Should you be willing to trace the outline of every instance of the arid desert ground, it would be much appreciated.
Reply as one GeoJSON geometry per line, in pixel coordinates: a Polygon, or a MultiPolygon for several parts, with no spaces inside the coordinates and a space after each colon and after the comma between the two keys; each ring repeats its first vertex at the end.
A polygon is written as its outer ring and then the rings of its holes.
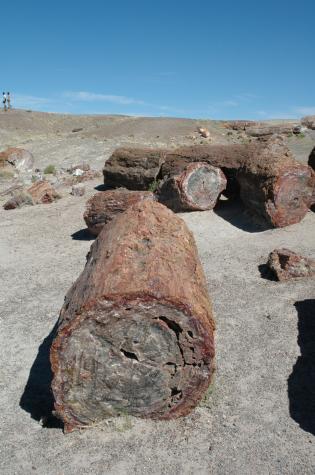
{"type": "MultiPolygon", "coordinates": [[[[0,302],[0,473],[4,475],[25,474],[58,475],[105,474],[231,474],[247,475],[292,474],[313,474],[315,469],[315,437],[314,379],[305,377],[315,371],[314,353],[303,359],[305,341],[315,340],[315,280],[311,278],[279,283],[266,278],[264,268],[269,252],[278,247],[286,247],[306,256],[315,258],[315,214],[310,210],[301,223],[280,229],[264,229],[255,224],[239,202],[221,201],[214,211],[186,213],[180,214],[194,234],[214,308],[216,323],[216,377],[204,401],[188,417],[166,422],[157,422],[124,416],[109,420],[93,428],[64,435],[60,424],[49,415],[51,408],[49,350],[51,335],[66,292],[82,270],[93,238],[86,232],[82,216],[86,201],[102,184],[102,176],[85,182],[86,192],[82,197],[69,195],[72,187],[58,184],[58,177],[51,176],[63,198],[51,204],[31,206],[5,212],[2,206],[8,197],[0,194],[0,260],[1,279],[0,302]]],[[[115,148],[122,145],[138,145],[167,147],[202,142],[196,131],[197,126],[207,126],[214,144],[246,140],[235,132],[228,134],[220,122],[178,119],[111,116],[73,116],[20,111],[0,112],[0,151],[10,146],[26,148],[34,155],[34,168],[42,169],[52,164],[59,170],[84,161],[98,171],[115,148]]],[[[303,137],[290,136],[285,139],[298,160],[305,163],[315,142],[315,131],[308,130],[303,137]]],[[[0,193],[13,184],[9,179],[1,177],[0,193]]]]}

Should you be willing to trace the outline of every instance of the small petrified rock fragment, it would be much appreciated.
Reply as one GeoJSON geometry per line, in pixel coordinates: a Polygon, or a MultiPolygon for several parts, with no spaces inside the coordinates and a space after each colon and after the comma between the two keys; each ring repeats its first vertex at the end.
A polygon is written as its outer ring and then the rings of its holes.
{"type": "Polygon", "coordinates": [[[164,150],[145,148],[118,148],[106,162],[103,171],[105,185],[113,187],[125,187],[132,190],[148,190],[149,186],[157,179],[161,166],[164,161],[165,154],[164,150]]]}
{"type": "Polygon", "coordinates": [[[93,235],[97,236],[100,232],[106,223],[110,222],[115,216],[123,212],[132,205],[142,201],[149,200],[154,201],[155,197],[153,193],[148,191],[136,191],[128,190],[125,188],[119,188],[112,190],[107,190],[96,194],[86,202],[86,209],[83,216],[86,224],[89,230],[93,235]]]}
{"type": "Polygon", "coordinates": [[[315,259],[307,258],[297,254],[294,252],[284,248],[280,249],[276,249],[270,253],[268,260],[268,266],[275,276],[279,281],[285,281],[293,278],[306,277],[310,277],[315,275],[315,259]]]}
{"type": "Polygon", "coordinates": [[[85,186],[83,184],[79,183],[72,186],[71,194],[74,196],[83,196],[85,193],[85,186]]]}
{"type": "Polygon", "coordinates": [[[23,207],[23,206],[28,205],[34,205],[34,202],[32,196],[28,193],[22,190],[20,191],[16,191],[13,195],[2,207],[6,210],[10,210],[23,207]]]}
{"type": "Polygon", "coordinates": [[[61,197],[53,187],[48,181],[42,180],[43,181],[38,181],[33,184],[29,189],[28,187],[27,193],[31,195],[35,204],[44,204],[51,203],[61,197]]]}
{"type": "Polygon", "coordinates": [[[168,419],[183,416],[189,413],[203,396],[210,382],[214,369],[214,323],[205,279],[198,256],[194,239],[183,220],[164,206],[154,201],[144,201],[131,206],[105,227],[91,247],[85,268],[68,293],[61,311],[57,335],[52,345],[50,356],[54,375],[52,384],[56,414],[64,421],[66,433],[78,427],[91,425],[111,415],[123,413],[145,418],[168,419]]]}
{"type": "Polygon", "coordinates": [[[185,166],[183,170],[175,175],[169,177],[164,180],[161,185],[158,192],[159,201],[171,209],[176,212],[187,211],[200,211],[213,209],[221,193],[226,187],[227,182],[224,174],[219,168],[203,163],[196,162],[185,166]]]}

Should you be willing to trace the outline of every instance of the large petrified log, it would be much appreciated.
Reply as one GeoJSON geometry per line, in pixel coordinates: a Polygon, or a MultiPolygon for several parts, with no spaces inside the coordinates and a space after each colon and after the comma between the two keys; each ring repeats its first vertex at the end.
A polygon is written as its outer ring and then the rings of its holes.
{"type": "Polygon", "coordinates": [[[106,162],[103,171],[105,185],[113,187],[120,187],[122,186],[132,190],[147,190],[154,181],[156,180],[165,156],[164,150],[145,148],[138,149],[136,148],[117,148],[106,162]]]}
{"type": "Polygon", "coordinates": [[[258,215],[263,217],[269,224],[275,227],[280,227],[299,222],[304,217],[312,202],[312,194],[314,187],[314,175],[311,168],[295,161],[292,154],[279,137],[275,137],[269,140],[261,139],[249,144],[235,145],[200,145],[179,148],[167,154],[166,158],[161,170],[161,176],[174,173],[185,164],[193,162],[205,162],[222,169],[228,180],[227,195],[230,196],[237,192],[237,185],[239,185],[241,198],[245,206],[258,215]]]}
{"type": "Polygon", "coordinates": [[[116,215],[122,213],[130,206],[141,201],[148,200],[155,200],[155,197],[153,193],[148,191],[132,191],[125,188],[120,188],[113,190],[109,190],[97,193],[86,202],[86,209],[83,216],[89,230],[93,235],[97,236],[100,232],[106,223],[110,222],[116,215]]]}
{"type": "Polygon", "coordinates": [[[122,413],[127,413],[142,417],[165,419],[186,415],[196,405],[207,389],[214,369],[214,347],[213,336],[214,324],[204,276],[193,237],[182,220],[160,203],[145,201],[130,207],[104,228],[92,246],[83,272],[68,293],[60,316],[58,332],[51,349],[51,360],[54,376],[52,384],[56,413],[65,422],[65,431],[70,431],[77,427],[93,424],[107,416],[122,413]]]}
{"type": "Polygon", "coordinates": [[[218,168],[204,163],[197,162],[191,163],[184,167],[182,171],[178,171],[175,175],[167,177],[160,186],[158,191],[159,201],[171,209],[176,212],[194,210],[204,210],[213,209],[221,193],[226,187],[226,179],[222,171],[218,168]]]}
{"type": "Polygon", "coordinates": [[[281,140],[276,139],[260,144],[255,150],[255,145],[249,147],[250,154],[246,161],[237,173],[237,180],[240,185],[240,196],[246,207],[266,220],[268,224],[274,227],[283,227],[300,222],[306,214],[312,203],[312,196],[315,183],[315,175],[311,168],[296,161],[291,153],[281,140]]]}

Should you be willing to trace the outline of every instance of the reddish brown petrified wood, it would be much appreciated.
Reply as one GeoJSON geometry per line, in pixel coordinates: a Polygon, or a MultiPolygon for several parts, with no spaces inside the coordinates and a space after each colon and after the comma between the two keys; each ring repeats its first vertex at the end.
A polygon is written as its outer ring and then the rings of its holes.
{"type": "Polygon", "coordinates": [[[119,188],[114,190],[109,190],[97,193],[87,201],[86,208],[83,217],[90,232],[97,236],[100,232],[106,223],[110,221],[118,214],[122,213],[130,206],[138,202],[146,200],[155,200],[154,194],[148,191],[131,191],[124,188],[119,188]]]}
{"type": "Polygon", "coordinates": [[[106,162],[103,171],[105,186],[120,187],[122,186],[132,190],[148,190],[151,184],[156,180],[163,162],[165,153],[164,151],[158,149],[142,148],[118,148],[106,162]]]}
{"type": "Polygon", "coordinates": [[[60,196],[53,187],[48,181],[42,180],[43,181],[38,181],[34,183],[31,187],[27,189],[27,193],[31,195],[35,204],[44,204],[51,203],[56,200],[60,198],[60,196]]]}
{"type": "Polygon", "coordinates": [[[306,214],[312,203],[312,195],[315,183],[315,176],[310,167],[302,164],[294,159],[291,153],[281,140],[275,139],[249,146],[250,153],[246,161],[237,173],[237,179],[240,185],[240,196],[246,207],[266,220],[268,224],[274,227],[283,227],[300,222],[306,214]]]}
{"type": "Polygon", "coordinates": [[[158,195],[159,201],[171,209],[176,212],[195,210],[206,210],[214,208],[221,193],[226,187],[227,181],[221,169],[212,166],[205,163],[196,162],[185,165],[182,171],[178,171],[177,174],[166,178],[159,187],[158,195]]]}
{"type": "Polygon", "coordinates": [[[315,275],[315,259],[307,258],[297,254],[290,250],[284,248],[280,249],[276,249],[270,253],[267,264],[269,268],[275,276],[277,280],[281,281],[285,281],[294,278],[311,277],[315,275]]]}
{"type": "Polygon", "coordinates": [[[259,216],[263,217],[270,226],[281,227],[299,222],[305,215],[311,205],[314,186],[314,174],[310,168],[296,161],[289,150],[280,138],[276,137],[268,140],[258,140],[253,143],[241,145],[203,145],[180,148],[168,153],[160,173],[167,176],[185,164],[198,161],[205,162],[222,169],[228,180],[227,194],[232,195],[236,190],[236,181],[239,185],[241,198],[246,207],[259,216]]]}
{"type": "Polygon", "coordinates": [[[205,393],[214,370],[214,343],[213,338],[214,324],[204,276],[193,237],[184,222],[170,210],[157,202],[145,201],[130,207],[105,226],[92,246],[83,272],[67,294],[60,316],[58,332],[51,349],[51,360],[54,376],[52,384],[56,413],[65,422],[65,431],[70,431],[77,427],[90,425],[110,415],[125,413],[157,419],[168,419],[188,414],[205,393]]]}

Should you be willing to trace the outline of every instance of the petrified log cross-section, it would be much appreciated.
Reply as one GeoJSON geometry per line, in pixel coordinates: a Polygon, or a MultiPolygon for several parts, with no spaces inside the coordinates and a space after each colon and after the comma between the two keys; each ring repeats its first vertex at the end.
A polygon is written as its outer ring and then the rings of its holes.
{"type": "Polygon", "coordinates": [[[165,153],[163,150],[146,148],[136,149],[138,148],[117,148],[106,162],[103,171],[105,185],[113,187],[120,187],[122,186],[132,190],[148,190],[149,186],[156,180],[162,164],[164,160],[165,153]]]}
{"type": "Polygon", "coordinates": [[[223,173],[219,168],[203,163],[189,163],[182,171],[177,171],[176,174],[165,179],[162,183],[158,191],[159,201],[171,209],[176,212],[194,210],[204,210],[213,209],[217,201],[219,196],[226,186],[226,179],[223,173]]]}
{"type": "Polygon", "coordinates": [[[133,191],[122,188],[118,188],[114,190],[109,190],[97,193],[87,201],[86,208],[83,217],[90,232],[95,235],[98,235],[106,223],[110,222],[116,215],[122,213],[130,206],[138,202],[146,200],[154,200],[155,198],[154,194],[148,191],[133,191]]]}
{"type": "Polygon", "coordinates": [[[54,377],[52,385],[57,415],[65,422],[65,431],[70,431],[79,426],[89,425],[107,416],[123,412],[142,417],[165,419],[185,415],[196,405],[207,389],[214,369],[214,347],[213,336],[214,324],[204,276],[193,237],[183,221],[160,203],[145,201],[130,207],[105,227],[91,247],[85,269],[68,293],[61,312],[58,333],[51,349],[51,360],[54,377]]]}

